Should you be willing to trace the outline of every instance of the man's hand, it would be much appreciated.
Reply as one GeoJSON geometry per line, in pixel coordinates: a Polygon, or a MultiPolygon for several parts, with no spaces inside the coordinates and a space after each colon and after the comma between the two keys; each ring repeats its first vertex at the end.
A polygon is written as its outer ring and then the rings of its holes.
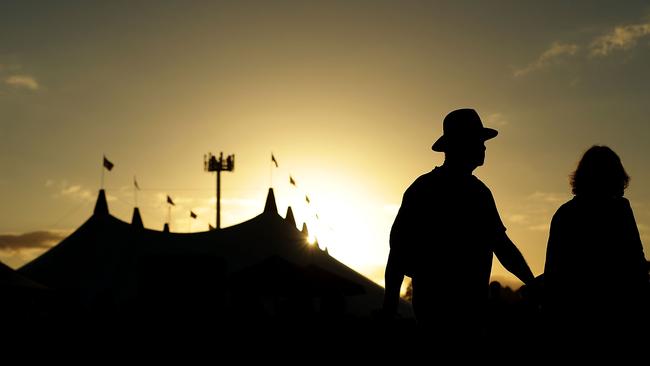
{"type": "Polygon", "coordinates": [[[523,285],[520,290],[520,293],[524,301],[538,306],[542,304],[541,303],[543,296],[543,282],[541,277],[538,277],[528,283],[523,285]]]}

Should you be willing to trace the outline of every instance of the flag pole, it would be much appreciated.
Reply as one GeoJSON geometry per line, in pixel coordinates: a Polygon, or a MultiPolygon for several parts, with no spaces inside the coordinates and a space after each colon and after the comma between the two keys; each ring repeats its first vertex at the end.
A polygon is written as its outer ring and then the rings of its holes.
{"type": "Polygon", "coordinates": [[[105,156],[103,156],[101,168],[102,171],[101,176],[101,182],[100,189],[104,190],[104,176],[105,172],[104,161],[105,156]]]}
{"type": "Polygon", "coordinates": [[[134,175],[134,184],[133,188],[134,194],[134,202],[136,208],[138,206],[137,201],[137,194],[136,179],[134,175]]]}
{"type": "Polygon", "coordinates": [[[275,155],[273,155],[273,151],[271,151],[271,163],[269,166],[269,178],[271,181],[271,188],[273,188],[273,165],[277,165],[277,160],[275,160],[275,155]]]}

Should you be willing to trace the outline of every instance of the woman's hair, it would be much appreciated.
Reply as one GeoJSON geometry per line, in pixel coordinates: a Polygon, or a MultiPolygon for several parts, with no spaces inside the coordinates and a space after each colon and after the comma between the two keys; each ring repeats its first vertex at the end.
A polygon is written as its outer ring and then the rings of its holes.
{"type": "Polygon", "coordinates": [[[627,174],[618,155],[607,146],[602,146],[594,145],[586,151],[578,164],[577,169],[571,174],[570,179],[573,194],[578,195],[584,194],[608,196],[623,196],[625,190],[628,186],[630,178],[627,174]]]}

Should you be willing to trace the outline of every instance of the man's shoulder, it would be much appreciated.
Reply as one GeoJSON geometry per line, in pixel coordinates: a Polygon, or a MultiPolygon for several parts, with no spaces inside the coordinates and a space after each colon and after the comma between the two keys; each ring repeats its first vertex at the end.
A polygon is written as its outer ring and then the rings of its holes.
{"type": "Polygon", "coordinates": [[[489,189],[485,183],[475,175],[472,175],[471,178],[473,183],[482,189],[488,190],[489,192],[489,189]]]}
{"type": "MultiPolygon", "coordinates": [[[[417,177],[406,191],[413,191],[428,190],[447,184],[459,184],[455,179],[451,178],[445,173],[443,169],[437,167],[432,170],[417,177]]],[[[465,187],[477,190],[483,193],[491,194],[489,187],[477,177],[472,174],[469,178],[470,188],[465,183],[465,187]]]]}
{"type": "Polygon", "coordinates": [[[487,196],[492,197],[492,193],[490,189],[484,182],[474,175],[472,175],[470,180],[471,184],[471,191],[472,191],[481,195],[482,196],[487,196]]]}
{"type": "Polygon", "coordinates": [[[417,191],[424,190],[431,187],[436,184],[436,182],[440,180],[441,176],[439,171],[436,167],[434,169],[417,177],[409,187],[406,191],[417,191]]]}

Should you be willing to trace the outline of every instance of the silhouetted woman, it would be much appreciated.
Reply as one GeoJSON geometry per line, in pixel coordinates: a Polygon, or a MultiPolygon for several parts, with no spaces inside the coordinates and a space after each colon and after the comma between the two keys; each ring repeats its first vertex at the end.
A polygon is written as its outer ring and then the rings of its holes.
{"type": "Polygon", "coordinates": [[[617,154],[606,146],[593,146],[585,153],[571,177],[572,192],[575,196],[559,208],[552,219],[546,257],[544,278],[545,294],[544,306],[550,338],[570,342],[599,341],[607,342],[626,339],[640,331],[648,323],[643,319],[647,312],[648,275],[644,253],[632,209],[628,200],[622,196],[630,180],[617,154]]]}

